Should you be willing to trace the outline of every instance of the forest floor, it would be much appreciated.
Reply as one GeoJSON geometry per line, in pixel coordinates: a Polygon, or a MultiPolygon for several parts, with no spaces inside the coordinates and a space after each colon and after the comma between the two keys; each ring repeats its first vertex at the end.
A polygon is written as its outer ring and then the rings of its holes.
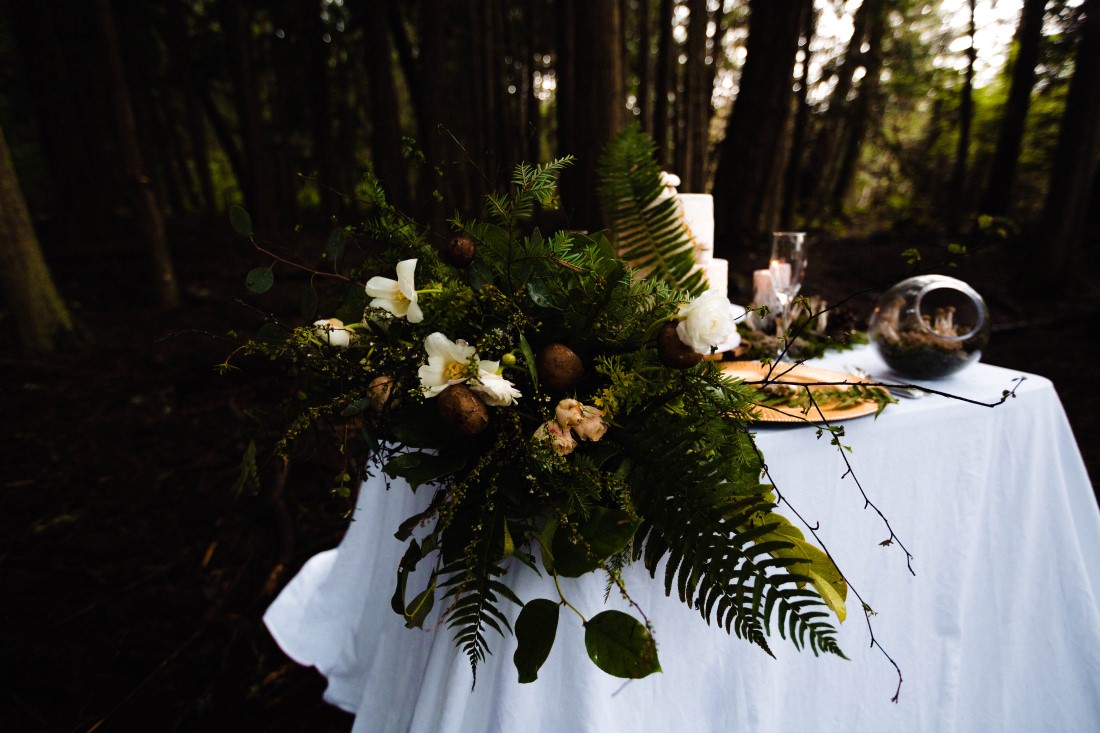
{"type": "MultiPolygon", "coordinates": [[[[322,703],[323,681],[316,672],[293,664],[273,643],[260,621],[267,604],[308,557],[340,541],[344,504],[329,493],[330,465],[308,456],[292,464],[285,499],[278,497],[273,467],[264,467],[261,490],[235,496],[231,488],[248,441],[264,432],[264,408],[280,400],[281,383],[265,364],[245,360],[245,369],[222,376],[214,369],[234,348],[225,333],[254,329],[260,318],[236,300],[244,296],[242,273],[256,264],[246,246],[189,236],[174,241],[185,295],[182,308],[169,312],[137,305],[149,300],[142,288],[141,262],[122,249],[115,256],[69,257],[54,262],[55,275],[90,342],[50,357],[24,359],[8,345],[0,345],[3,441],[0,451],[0,586],[4,600],[0,618],[0,663],[10,674],[0,689],[0,730],[68,733],[116,731],[348,731],[351,717],[322,703]]],[[[1018,296],[995,257],[977,254],[956,272],[987,297],[996,327],[983,361],[1048,376],[1058,389],[1093,477],[1100,468],[1100,416],[1088,364],[1100,361],[1100,341],[1090,335],[1100,309],[1100,293],[1086,289],[1054,300],[1018,296]]],[[[804,292],[833,299],[900,280],[908,274],[899,253],[914,243],[889,237],[877,240],[844,240],[816,247],[804,292]]],[[[744,252],[730,268],[746,275],[766,262],[764,253],[744,252]]],[[[868,314],[876,295],[867,292],[848,303],[855,313],[868,314]]]]}

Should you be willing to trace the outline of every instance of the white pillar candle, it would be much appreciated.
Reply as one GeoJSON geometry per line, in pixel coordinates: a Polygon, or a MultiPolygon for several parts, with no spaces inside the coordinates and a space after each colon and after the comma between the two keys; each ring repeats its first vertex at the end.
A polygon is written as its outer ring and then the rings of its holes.
{"type": "Polygon", "coordinates": [[[774,295],[770,270],[766,269],[754,270],[753,277],[753,304],[757,306],[762,305],[767,305],[771,306],[774,300],[774,295]]]}
{"type": "Polygon", "coordinates": [[[705,276],[708,283],[708,289],[719,292],[723,298],[728,298],[728,284],[729,264],[728,260],[716,258],[709,261],[705,266],[705,276]]]}
{"type": "Polygon", "coordinates": [[[782,292],[789,288],[791,281],[791,267],[790,263],[784,263],[776,261],[771,261],[769,269],[773,290],[782,292]]]}
{"type": "Polygon", "coordinates": [[[714,211],[713,198],[710,194],[688,193],[678,193],[677,197],[684,222],[693,241],[694,247],[694,259],[699,264],[706,264],[712,259],[714,250],[714,211]]]}

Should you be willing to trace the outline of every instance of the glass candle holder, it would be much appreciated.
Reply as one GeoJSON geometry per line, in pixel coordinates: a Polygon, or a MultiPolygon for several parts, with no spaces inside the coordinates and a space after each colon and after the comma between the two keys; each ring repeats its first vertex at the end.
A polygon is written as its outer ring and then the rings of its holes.
{"type": "Polygon", "coordinates": [[[869,320],[869,339],[887,365],[899,375],[917,379],[935,379],[954,373],[979,360],[982,350],[988,343],[990,332],[990,320],[986,304],[979,294],[965,282],[943,275],[924,275],[907,279],[890,288],[879,300],[869,320]]]}

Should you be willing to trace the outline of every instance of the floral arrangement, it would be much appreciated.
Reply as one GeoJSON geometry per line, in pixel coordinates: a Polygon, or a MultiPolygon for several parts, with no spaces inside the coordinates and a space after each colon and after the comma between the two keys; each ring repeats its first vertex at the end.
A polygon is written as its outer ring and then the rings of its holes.
{"type": "MultiPolygon", "coordinates": [[[[339,271],[345,236],[367,237],[381,252],[348,270],[349,290],[330,316],[264,336],[246,347],[292,366],[305,376],[304,405],[287,434],[287,441],[318,421],[343,419],[371,453],[364,466],[430,494],[424,509],[394,529],[408,549],[395,573],[393,608],[411,628],[442,620],[476,672],[495,634],[517,636],[514,660],[521,683],[533,681],[551,649],[563,608],[576,613],[584,627],[586,650],[594,663],[612,675],[637,679],[660,669],[653,630],[623,580],[622,567],[638,562],[704,619],[768,650],[773,630],[802,648],[842,655],[828,611],[843,622],[847,584],[829,557],[777,512],[774,488],[762,481],[764,461],[749,429],[756,389],[724,374],[718,362],[704,358],[735,329],[727,301],[709,290],[695,297],[658,277],[638,277],[603,233],[542,232],[532,224],[537,208],[555,205],[556,175],[570,160],[517,167],[508,193],[487,197],[484,220],[453,218],[453,235],[434,247],[427,230],[388,204],[378,181],[368,174],[363,188],[374,208],[366,224],[338,229],[326,252],[339,271]],[[635,614],[608,609],[587,617],[564,596],[557,578],[599,573],[634,606],[635,614]],[[547,578],[548,598],[519,599],[502,578],[522,566],[547,578]],[[429,569],[424,587],[407,588],[416,567],[429,569]],[[513,626],[503,608],[506,604],[521,606],[513,626]]],[[[274,278],[270,267],[249,273],[249,288],[266,291],[274,278]]],[[[252,237],[248,215],[238,207],[231,216],[237,232],[252,237]]]]}

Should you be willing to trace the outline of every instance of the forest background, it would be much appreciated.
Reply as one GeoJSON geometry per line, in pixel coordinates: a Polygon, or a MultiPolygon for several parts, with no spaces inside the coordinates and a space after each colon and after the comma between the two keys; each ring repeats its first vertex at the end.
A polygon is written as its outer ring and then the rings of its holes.
{"type": "MultiPolygon", "coordinates": [[[[731,260],[731,299],[749,301],[752,269],[764,266],[769,231],[807,229],[814,249],[806,288],[865,316],[882,289],[919,270],[952,273],[979,287],[995,315],[995,335],[985,360],[1053,378],[1094,474],[1097,462],[1095,403],[1084,367],[1094,359],[1100,196],[1100,0],[494,0],[445,2],[382,0],[72,0],[48,3],[6,0],[0,7],[0,293],[0,384],[4,399],[0,576],[5,592],[3,660],[20,678],[0,688],[0,720],[11,730],[347,730],[348,719],[320,703],[320,678],[286,661],[259,625],[261,611],[304,559],[339,540],[343,505],[331,493],[331,463],[320,443],[299,446],[289,467],[261,461],[261,481],[233,490],[242,453],[271,436],[284,382],[267,364],[251,361],[224,377],[214,371],[242,336],[271,316],[311,321],[337,294],[292,261],[316,268],[333,229],[362,220],[367,208],[355,195],[369,164],[396,203],[444,238],[452,214],[475,215],[485,194],[505,186],[513,164],[573,154],[578,162],[563,178],[561,209],[541,211],[544,227],[600,228],[594,172],[602,146],[626,124],[640,124],[655,140],[662,165],[682,178],[681,191],[714,193],[718,256],[731,260]],[[227,211],[234,203],[248,208],[267,254],[232,236],[227,211]],[[244,289],[244,272],[271,263],[284,287],[259,296],[244,289]],[[901,254],[913,247],[922,254],[915,266],[901,254]]],[[[349,252],[370,249],[353,237],[349,252]]]]}

